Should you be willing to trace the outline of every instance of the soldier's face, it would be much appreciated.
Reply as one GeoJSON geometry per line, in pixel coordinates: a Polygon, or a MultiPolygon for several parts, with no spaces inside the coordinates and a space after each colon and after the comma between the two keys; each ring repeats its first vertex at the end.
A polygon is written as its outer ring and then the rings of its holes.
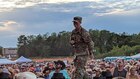
{"type": "Polygon", "coordinates": [[[77,30],[78,29],[80,28],[80,22],[78,21],[74,21],[73,24],[77,30]]]}

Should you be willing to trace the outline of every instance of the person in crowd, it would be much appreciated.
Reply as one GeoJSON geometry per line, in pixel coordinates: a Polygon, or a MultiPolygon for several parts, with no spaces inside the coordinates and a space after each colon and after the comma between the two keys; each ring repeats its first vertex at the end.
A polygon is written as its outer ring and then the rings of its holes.
{"type": "Polygon", "coordinates": [[[104,77],[106,74],[106,70],[105,66],[106,68],[106,63],[103,61],[102,60],[99,64],[100,67],[102,71],[101,72],[104,77]]]}
{"type": "Polygon", "coordinates": [[[91,79],[93,79],[96,75],[96,71],[93,67],[92,72],[91,79]]]}
{"type": "Polygon", "coordinates": [[[136,70],[136,67],[135,66],[131,66],[127,74],[126,79],[140,79],[140,78],[136,70]]]}
{"type": "Polygon", "coordinates": [[[65,70],[66,67],[64,62],[59,60],[55,62],[55,71],[52,71],[49,75],[49,79],[70,79],[70,77],[66,69],[65,70]]]}
{"type": "Polygon", "coordinates": [[[34,73],[38,76],[36,77],[43,77],[42,69],[40,65],[38,64],[36,64],[35,71],[34,73]]]}
{"type": "Polygon", "coordinates": [[[136,65],[136,70],[139,75],[140,75],[140,63],[139,61],[136,65]]]}
{"type": "Polygon", "coordinates": [[[85,66],[86,71],[89,78],[93,76],[92,75],[93,73],[91,68],[89,67],[91,66],[85,66]]]}
{"type": "Polygon", "coordinates": [[[105,77],[103,77],[102,72],[102,70],[101,69],[97,67],[96,69],[95,67],[95,75],[96,73],[95,77],[92,78],[94,79],[105,79],[105,77]]]}
{"type": "Polygon", "coordinates": [[[37,79],[37,77],[34,73],[30,72],[22,72],[17,74],[16,74],[13,79],[37,79]]]}
{"type": "Polygon", "coordinates": [[[111,72],[111,68],[109,64],[107,62],[105,65],[105,69],[101,71],[103,72],[101,73],[103,77],[105,77],[107,79],[112,79],[113,77],[111,72]]]}
{"type": "Polygon", "coordinates": [[[11,74],[7,68],[3,68],[2,70],[0,79],[12,79],[10,78],[11,74]]]}
{"type": "Polygon", "coordinates": [[[37,64],[35,68],[35,72],[41,72],[41,68],[39,64],[37,64]]]}
{"type": "Polygon", "coordinates": [[[20,70],[17,64],[16,64],[13,66],[14,70],[14,74],[18,74],[20,71],[20,70]]]}
{"type": "Polygon", "coordinates": [[[10,78],[12,79],[13,78],[15,74],[15,70],[13,68],[11,64],[8,68],[7,68],[10,73],[10,78]]]}
{"type": "Polygon", "coordinates": [[[55,70],[54,63],[52,62],[48,62],[47,64],[47,68],[48,66],[52,71],[55,70]]]}
{"type": "Polygon", "coordinates": [[[35,72],[35,68],[33,64],[29,67],[29,71],[34,73],[35,72]]]}
{"type": "Polygon", "coordinates": [[[126,78],[127,71],[124,69],[124,60],[120,59],[118,59],[117,62],[117,68],[116,66],[112,72],[113,72],[113,77],[122,77],[126,78]]]}
{"type": "Polygon", "coordinates": [[[47,66],[46,66],[43,71],[44,77],[45,79],[49,79],[49,75],[52,70],[52,69],[47,66]]]}

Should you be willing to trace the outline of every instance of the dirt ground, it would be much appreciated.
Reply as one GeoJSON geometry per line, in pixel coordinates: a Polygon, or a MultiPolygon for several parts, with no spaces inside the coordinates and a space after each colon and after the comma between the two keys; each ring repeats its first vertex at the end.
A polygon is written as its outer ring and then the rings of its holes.
{"type": "Polygon", "coordinates": [[[69,60],[67,61],[72,62],[73,58],[71,57],[58,57],[54,58],[43,58],[31,59],[36,62],[51,61],[64,60],[69,60]]]}

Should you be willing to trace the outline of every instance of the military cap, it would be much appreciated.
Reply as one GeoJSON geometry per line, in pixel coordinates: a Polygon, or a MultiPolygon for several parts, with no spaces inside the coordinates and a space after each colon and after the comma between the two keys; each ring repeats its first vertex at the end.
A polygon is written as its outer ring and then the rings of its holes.
{"type": "Polygon", "coordinates": [[[82,20],[82,17],[78,16],[76,16],[73,18],[73,22],[75,22],[79,21],[81,24],[82,20]]]}

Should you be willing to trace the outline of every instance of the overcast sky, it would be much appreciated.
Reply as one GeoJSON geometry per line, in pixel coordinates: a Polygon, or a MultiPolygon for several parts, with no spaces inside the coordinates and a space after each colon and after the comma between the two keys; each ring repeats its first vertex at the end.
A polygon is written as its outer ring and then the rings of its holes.
{"type": "Polygon", "coordinates": [[[55,32],[57,33],[63,31],[70,31],[74,28],[72,24],[72,20],[74,16],[79,16],[83,17],[83,21],[82,26],[87,30],[91,29],[96,30],[94,29],[102,30],[104,29],[113,32],[117,33],[121,33],[125,32],[129,34],[133,34],[134,33],[136,34],[140,32],[140,0],[0,0],[0,46],[5,47],[16,47],[17,45],[17,38],[21,35],[35,35],[55,32]]]}

